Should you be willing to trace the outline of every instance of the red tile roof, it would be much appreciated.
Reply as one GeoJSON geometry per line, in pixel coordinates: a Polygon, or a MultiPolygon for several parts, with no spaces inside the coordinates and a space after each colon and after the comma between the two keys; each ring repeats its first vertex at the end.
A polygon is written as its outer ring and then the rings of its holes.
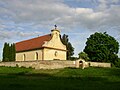
{"type": "Polygon", "coordinates": [[[45,42],[43,41],[50,41],[52,37],[51,34],[47,34],[49,35],[46,35],[39,37],[27,40],[19,42],[18,41],[15,45],[16,49],[17,52],[31,50],[41,48],[42,48],[42,46],[45,42]]]}

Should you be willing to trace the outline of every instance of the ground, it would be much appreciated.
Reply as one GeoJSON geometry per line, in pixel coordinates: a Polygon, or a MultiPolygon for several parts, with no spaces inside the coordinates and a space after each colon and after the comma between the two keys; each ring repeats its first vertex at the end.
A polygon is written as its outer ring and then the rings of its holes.
{"type": "Polygon", "coordinates": [[[120,68],[92,68],[92,67],[82,70],[83,69],[67,68],[63,69],[47,70],[40,70],[21,68],[4,67],[0,67],[0,90],[84,90],[82,89],[89,90],[102,90],[100,89],[107,90],[120,90],[120,68]]]}

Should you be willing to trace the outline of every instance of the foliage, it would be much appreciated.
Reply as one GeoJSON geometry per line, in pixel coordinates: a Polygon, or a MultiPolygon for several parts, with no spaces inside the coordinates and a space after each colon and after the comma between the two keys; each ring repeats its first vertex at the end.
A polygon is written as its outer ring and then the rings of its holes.
{"type": "Polygon", "coordinates": [[[62,42],[65,46],[66,44],[67,51],[68,49],[67,54],[67,60],[71,60],[73,58],[71,58],[74,54],[74,49],[71,43],[69,42],[68,35],[64,34],[61,39],[62,42]]]}
{"type": "Polygon", "coordinates": [[[88,54],[84,52],[80,52],[78,55],[80,56],[78,57],[87,61],[89,60],[88,54]]]}
{"type": "Polygon", "coordinates": [[[9,61],[9,44],[8,43],[4,43],[3,54],[3,61],[9,61]]]}
{"type": "Polygon", "coordinates": [[[72,56],[70,60],[78,60],[78,57],[76,57],[72,56]]]}
{"type": "Polygon", "coordinates": [[[120,58],[118,58],[118,60],[115,64],[115,66],[120,68],[120,58]]]}
{"type": "Polygon", "coordinates": [[[97,32],[93,34],[87,39],[86,45],[84,51],[86,53],[87,53],[91,61],[106,62],[112,62],[114,65],[115,63],[116,62],[118,58],[117,54],[119,49],[119,44],[115,39],[115,38],[109,35],[105,32],[106,33],[99,33],[97,32]]]}
{"type": "Polygon", "coordinates": [[[15,57],[16,53],[15,44],[14,43],[10,45],[12,46],[10,47],[11,49],[11,61],[15,61],[15,57]]]}
{"type": "Polygon", "coordinates": [[[11,44],[10,46],[10,44],[5,42],[3,49],[3,62],[11,61],[15,61],[15,54],[16,56],[15,52],[16,54],[15,45],[16,44],[11,44]]]}

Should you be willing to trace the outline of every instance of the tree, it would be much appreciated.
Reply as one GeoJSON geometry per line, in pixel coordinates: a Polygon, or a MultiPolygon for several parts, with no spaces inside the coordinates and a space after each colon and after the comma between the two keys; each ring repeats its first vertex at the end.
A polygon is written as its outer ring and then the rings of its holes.
{"type": "Polygon", "coordinates": [[[115,63],[116,62],[118,58],[117,54],[119,49],[119,44],[115,39],[115,38],[109,35],[105,32],[106,33],[99,33],[97,32],[93,34],[87,39],[86,45],[84,51],[84,52],[88,54],[88,58],[89,57],[91,61],[106,62],[112,62],[114,65],[115,63]]]}
{"type": "Polygon", "coordinates": [[[80,56],[78,57],[87,61],[89,60],[88,54],[84,52],[80,52],[78,55],[80,56]]]}
{"type": "Polygon", "coordinates": [[[7,48],[7,43],[5,41],[3,51],[3,61],[7,61],[6,60],[7,52],[6,54],[7,48]]]}
{"type": "Polygon", "coordinates": [[[16,56],[16,52],[15,45],[13,42],[12,47],[12,61],[15,61],[16,56]]]}
{"type": "Polygon", "coordinates": [[[9,61],[12,61],[13,57],[12,59],[13,52],[12,48],[13,50],[12,46],[13,48],[13,44],[12,43],[9,47],[9,61]]]}
{"type": "Polygon", "coordinates": [[[5,42],[3,50],[3,62],[11,61],[15,61],[15,54],[16,56],[15,52],[16,54],[15,45],[15,44],[8,45],[10,44],[5,42]]]}
{"type": "Polygon", "coordinates": [[[3,60],[4,62],[9,61],[9,43],[7,43],[5,42],[3,50],[3,60]]]}
{"type": "Polygon", "coordinates": [[[15,52],[16,54],[15,46],[14,42],[12,45],[11,43],[10,50],[10,59],[9,57],[10,61],[15,61],[15,54],[16,56],[15,52]]]}
{"type": "Polygon", "coordinates": [[[73,55],[74,55],[74,49],[71,43],[69,42],[68,35],[66,35],[64,34],[61,39],[62,42],[65,46],[66,44],[67,51],[68,49],[67,54],[67,60],[71,60],[73,55]]]}

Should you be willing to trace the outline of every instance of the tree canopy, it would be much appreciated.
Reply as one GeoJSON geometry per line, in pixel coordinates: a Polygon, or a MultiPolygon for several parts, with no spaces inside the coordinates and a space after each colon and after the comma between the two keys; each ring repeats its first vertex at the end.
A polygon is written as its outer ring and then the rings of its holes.
{"type": "Polygon", "coordinates": [[[61,38],[62,43],[65,45],[66,45],[67,51],[68,49],[67,54],[67,60],[71,60],[73,55],[74,55],[74,49],[72,45],[69,41],[68,35],[64,34],[61,38]]]}
{"type": "Polygon", "coordinates": [[[115,63],[116,62],[118,58],[117,54],[119,49],[119,44],[115,39],[115,38],[109,35],[105,32],[103,33],[99,33],[97,32],[93,34],[87,39],[86,45],[84,51],[86,53],[87,53],[91,61],[106,62],[112,62],[114,65],[115,63]]]}

